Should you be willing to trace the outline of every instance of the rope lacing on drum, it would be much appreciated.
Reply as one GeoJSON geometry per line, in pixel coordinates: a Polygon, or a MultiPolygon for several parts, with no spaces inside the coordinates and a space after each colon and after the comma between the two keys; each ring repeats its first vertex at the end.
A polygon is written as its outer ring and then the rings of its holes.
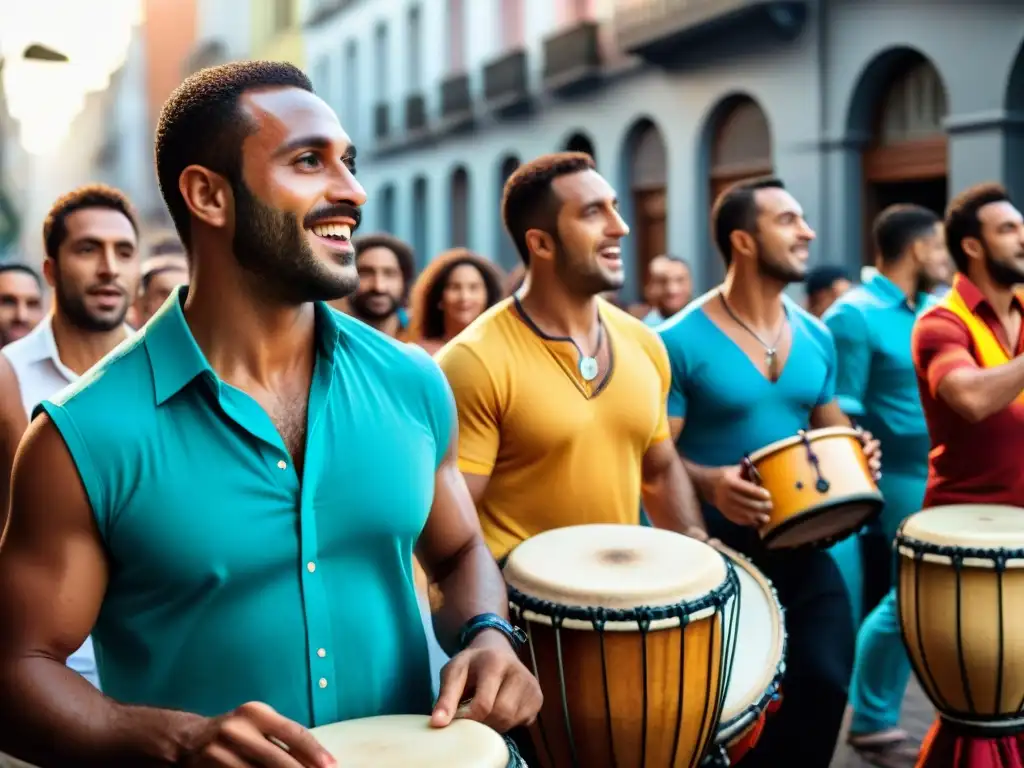
{"type": "Polygon", "coordinates": [[[830,488],[830,483],[823,475],[821,470],[819,458],[813,450],[811,441],[806,430],[798,430],[798,435],[804,445],[808,461],[812,465],[817,479],[815,485],[816,490],[820,493],[827,493],[830,488]]]}

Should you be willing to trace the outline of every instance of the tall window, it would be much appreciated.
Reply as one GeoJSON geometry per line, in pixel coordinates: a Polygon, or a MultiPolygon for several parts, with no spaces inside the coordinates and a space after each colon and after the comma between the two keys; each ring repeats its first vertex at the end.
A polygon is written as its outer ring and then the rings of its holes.
{"type": "Polygon", "coordinates": [[[421,9],[419,5],[414,5],[409,9],[408,20],[407,62],[408,66],[407,79],[409,93],[417,93],[421,90],[422,50],[422,28],[421,9]]]}
{"type": "Polygon", "coordinates": [[[375,49],[374,53],[375,63],[375,78],[377,86],[378,100],[383,102],[388,100],[390,80],[388,46],[388,26],[382,21],[377,27],[375,33],[375,49]]]}
{"type": "Polygon", "coordinates": [[[358,42],[353,39],[346,43],[344,73],[341,80],[343,113],[341,117],[343,123],[353,138],[359,136],[360,122],[359,118],[360,100],[359,85],[361,81],[359,69],[359,61],[358,42]]]}
{"type": "Polygon", "coordinates": [[[453,74],[462,72],[465,68],[465,12],[463,0],[447,0],[447,27],[448,43],[447,47],[448,57],[448,72],[453,74]]]}

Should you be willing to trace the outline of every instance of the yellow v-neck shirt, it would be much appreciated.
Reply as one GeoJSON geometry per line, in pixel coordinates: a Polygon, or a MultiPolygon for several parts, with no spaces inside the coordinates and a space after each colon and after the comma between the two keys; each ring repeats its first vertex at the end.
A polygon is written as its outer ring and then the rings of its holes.
{"type": "Polygon", "coordinates": [[[466,474],[491,477],[478,510],[486,542],[497,559],[524,540],[549,529],[585,523],[639,524],[642,458],[650,446],[670,437],[665,407],[671,379],[667,354],[658,336],[638,319],[602,300],[599,309],[611,350],[609,371],[588,384],[579,373],[579,353],[571,341],[546,338],[508,299],[495,305],[435,356],[451,385],[459,415],[459,467],[466,474]]]}

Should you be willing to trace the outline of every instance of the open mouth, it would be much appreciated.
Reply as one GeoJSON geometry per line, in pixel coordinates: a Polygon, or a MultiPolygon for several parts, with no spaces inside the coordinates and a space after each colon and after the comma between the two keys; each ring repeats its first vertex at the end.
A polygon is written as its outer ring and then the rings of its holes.
{"type": "Polygon", "coordinates": [[[332,249],[349,251],[352,247],[351,244],[352,228],[350,224],[329,223],[314,225],[311,230],[315,236],[322,240],[332,249]]]}
{"type": "Polygon", "coordinates": [[[610,246],[600,249],[598,253],[599,258],[608,266],[619,270],[622,266],[621,248],[617,246],[610,246]]]}

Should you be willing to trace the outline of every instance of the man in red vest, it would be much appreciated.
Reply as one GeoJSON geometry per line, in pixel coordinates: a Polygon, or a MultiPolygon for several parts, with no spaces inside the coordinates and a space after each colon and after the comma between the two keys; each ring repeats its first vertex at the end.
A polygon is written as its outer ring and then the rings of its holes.
{"type": "MultiPolygon", "coordinates": [[[[945,221],[947,246],[958,270],[951,290],[939,305],[923,314],[916,322],[912,339],[913,357],[932,446],[924,507],[963,503],[1024,506],[1024,336],[1021,332],[1024,315],[1024,295],[1015,288],[1024,282],[1024,219],[1004,188],[995,184],[983,184],[967,189],[949,204],[945,221]]],[[[1024,735],[990,739],[966,735],[944,720],[933,725],[921,753],[917,768],[1024,768],[1024,735]]]]}

